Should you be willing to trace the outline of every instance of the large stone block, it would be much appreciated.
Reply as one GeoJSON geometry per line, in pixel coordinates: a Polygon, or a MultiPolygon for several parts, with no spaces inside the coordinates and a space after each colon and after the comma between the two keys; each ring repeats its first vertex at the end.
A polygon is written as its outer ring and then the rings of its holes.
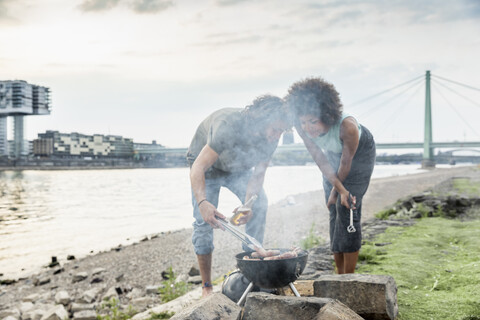
{"type": "Polygon", "coordinates": [[[277,319],[282,320],[310,320],[315,318],[321,308],[333,300],[327,298],[305,297],[279,296],[262,292],[249,293],[247,297],[244,308],[243,320],[260,320],[266,319],[273,320],[277,319]]]}
{"type": "Polygon", "coordinates": [[[362,320],[363,318],[361,317],[352,310],[338,300],[333,300],[323,307],[319,312],[314,320],[362,320]]]}
{"type": "Polygon", "coordinates": [[[190,306],[173,316],[170,320],[189,320],[193,319],[198,320],[211,320],[215,319],[222,320],[236,320],[239,318],[241,311],[241,307],[238,306],[226,296],[220,293],[214,293],[195,304],[190,306]]]}
{"type": "Polygon", "coordinates": [[[319,297],[331,298],[339,300],[365,319],[370,319],[374,320],[381,319],[391,320],[396,319],[398,315],[397,294],[397,288],[393,277],[384,275],[347,274],[341,275],[324,275],[314,282],[314,296],[319,297]]]}

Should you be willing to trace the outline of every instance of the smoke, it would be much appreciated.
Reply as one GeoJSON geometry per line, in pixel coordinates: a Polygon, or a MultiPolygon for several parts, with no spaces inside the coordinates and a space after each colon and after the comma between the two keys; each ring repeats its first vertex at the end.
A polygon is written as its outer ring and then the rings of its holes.
{"type": "Polygon", "coordinates": [[[120,5],[124,5],[136,13],[152,13],[152,14],[164,11],[173,6],[174,4],[172,0],[84,0],[79,6],[79,10],[86,12],[97,12],[110,10],[115,8],[120,5]]]}

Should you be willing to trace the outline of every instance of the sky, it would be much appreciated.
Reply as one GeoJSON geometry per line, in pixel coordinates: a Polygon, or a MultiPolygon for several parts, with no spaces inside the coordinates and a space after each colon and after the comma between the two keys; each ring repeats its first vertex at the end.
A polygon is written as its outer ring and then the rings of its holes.
{"type": "Polygon", "coordinates": [[[148,143],[154,140],[168,147],[187,147],[199,123],[211,112],[224,107],[244,107],[260,95],[267,93],[283,97],[294,82],[310,77],[321,77],[334,84],[339,92],[346,112],[351,114],[372,131],[377,142],[420,142],[423,138],[423,131],[426,69],[432,72],[433,141],[480,141],[480,0],[303,1],[241,0],[0,0],[0,80],[25,80],[30,83],[50,87],[53,110],[49,116],[26,116],[26,138],[33,139],[47,130],[88,134],[110,134],[131,138],[136,142],[148,143]],[[468,86],[463,86],[443,79],[452,80],[468,86]]]}

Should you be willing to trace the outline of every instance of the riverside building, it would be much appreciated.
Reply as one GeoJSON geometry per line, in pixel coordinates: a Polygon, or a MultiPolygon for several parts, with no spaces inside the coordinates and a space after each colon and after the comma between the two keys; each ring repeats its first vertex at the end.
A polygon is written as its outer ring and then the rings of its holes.
{"type": "Polygon", "coordinates": [[[132,158],[134,153],[133,140],[128,138],[124,138],[120,136],[95,134],[93,135],[87,135],[74,132],[72,133],[61,133],[57,131],[48,131],[45,133],[38,134],[38,139],[33,141],[33,152],[34,156],[55,158],[132,158]]]}
{"type": "Polygon", "coordinates": [[[24,139],[24,116],[29,115],[47,115],[51,113],[50,89],[46,87],[30,84],[23,80],[8,80],[6,81],[0,81],[0,156],[8,156],[10,152],[13,157],[18,159],[22,156],[26,156],[28,148],[24,139]],[[13,144],[9,147],[7,139],[7,117],[13,117],[14,129],[13,127],[14,137],[13,144]]]}

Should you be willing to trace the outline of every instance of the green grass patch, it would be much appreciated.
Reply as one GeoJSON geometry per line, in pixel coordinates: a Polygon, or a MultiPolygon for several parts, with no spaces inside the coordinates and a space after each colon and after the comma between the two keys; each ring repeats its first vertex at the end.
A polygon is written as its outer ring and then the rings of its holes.
{"type": "Polygon", "coordinates": [[[419,220],[415,225],[402,228],[388,228],[385,233],[378,236],[374,242],[387,242],[391,244],[377,248],[371,243],[366,243],[361,249],[359,259],[359,273],[384,274],[394,277],[398,290],[397,294],[399,309],[399,320],[427,320],[434,319],[469,320],[480,319],[480,220],[472,220],[465,222],[442,218],[428,218],[419,220]]]}
{"type": "Polygon", "coordinates": [[[119,300],[114,298],[109,299],[111,300],[106,300],[101,304],[97,313],[97,320],[126,320],[132,318],[137,312],[130,304],[126,310],[121,310],[119,300]]]}
{"type": "Polygon", "coordinates": [[[375,216],[376,218],[384,220],[388,219],[391,214],[395,215],[397,213],[395,209],[391,208],[390,208],[378,212],[375,216]]]}
{"type": "Polygon", "coordinates": [[[190,285],[183,281],[176,281],[176,277],[173,271],[172,267],[169,267],[167,276],[167,280],[162,282],[164,286],[159,289],[159,293],[163,303],[165,303],[175,299],[185,294],[190,291],[190,285]]]}
{"type": "Polygon", "coordinates": [[[300,242],[300,246],[303,250],[307,250],[323,244],[324,242],[323,238],[316,234],[315,231],[315,225],[313,222],[312,225],[307,236],[303,239],[300,242]]]}
{"type": "Polygon", "coordinates": [[[476,182],[472,182],[470,179],[466,178],[457,178],[453,179],[453,188],[459,192],[466,195],[470,195],[474,196],[479,194],[480,192],[480,183],[476,182]]]}

